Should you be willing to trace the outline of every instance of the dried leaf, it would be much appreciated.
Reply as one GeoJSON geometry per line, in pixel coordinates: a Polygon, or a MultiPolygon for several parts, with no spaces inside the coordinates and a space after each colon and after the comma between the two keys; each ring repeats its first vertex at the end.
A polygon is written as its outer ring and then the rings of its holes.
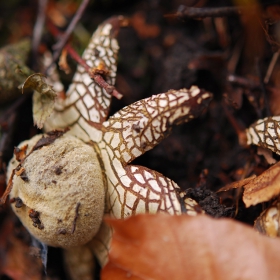
{"type": "Polygon", "coordinates": [[[243,200],[247,208],[248,207],[259,203],[268,201],[280,194],[280,162],[277,163],[265,171],[260,175],[253,179],[247,184],[244,187],[243,200]]]}
{"type": "Polygon", "coordinates": [[[7,198],[11,191],[13,186],[13,177],[15,173],[15,168],[12,172],[11,176],[10,177],[5,191],[0,199],[0,206],[4,204],[5,203],[7,198]]]}
{"type": "Polygon", "coordinates": [[[109,261],[102,271],[102,279],[169,279],[204,279],[211,280],[228,279],[279,279],[280,271],[280,240],[260,235],[247,226],[228,219],[215,220],[204,215],[194,217],[186,216],[170,216],[162,214],[158,215],[138,215],[125,220],[119,220],[107,219],[107,223],[113,227],[114,231],[111,250],[109,256],[109,261]]]}
{"type": "Polygon", "coordinates": [[[25,81],[22,87],[22,93],[25,88],[31,88],[34,90],[33,99],[33,115],[34,123],[38,128],[42,128],[45,121],[50,115],[53,110],[55,102],[56,94],[52,87],[45,82],[46,77],[40,73],[36,73],[29,76],[25,81]]]}
{"type": "Polygon", "coordinates": [[[51,131],[47,133],[46,132],[47,136],[46,138],[44,135],[38,141],[32,149],[32,151],[30,153],[43,147],[44,146],[46,146],[52,144],[56,139],[60,137],[70,129],[66,129],[64,130],[57,130],[51,131]]]}
{"type": "Polygon", "coordinates": [[[257,176],[255,175],[253,175],[249,177],[242,180],[236,181],[226,185],[226,186],[223,187],[218,190],[217,192],[227,191],[233,189],[234,189],[242,187],[247,184],[253,179],[257,176]]]}
{"type": "Polygon", "coordinates": [[[15,173],[18,177],[19,176],[26,171],[25,170],[25,169],[19,165],[18,168],[15,169],[15,173]]]}
{"type": "Polygon", "coordinates": [[[71,73],[71,69],[68,64],[67,59],[67,54],[68,54],[66,49],[64,48],[61,53],[60,57],[59,58],[59,62],[58,62],[60,69],[64,71],[67,74],[71,73]]]}
{"type": "Polygon", "coordinates": [[[20,148],[16,147],[14,149],[14,154],[16,158],[17,161],[20,162],[26,157],[26,153],[28,146],[29,145],[24,145],[24,146],[20,148]]]}

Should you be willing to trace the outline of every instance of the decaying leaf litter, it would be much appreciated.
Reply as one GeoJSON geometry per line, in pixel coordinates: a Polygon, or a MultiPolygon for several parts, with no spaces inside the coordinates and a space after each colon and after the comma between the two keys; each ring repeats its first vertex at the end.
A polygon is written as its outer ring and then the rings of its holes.
{"type": "MultiPolygon", "coordinates": [[[[277,98],[277,86],[278,64],[274,62],[277,54],[277,41],[274,37],[277,19],[277,6],[266,3],[259,7],[256,2],[249,4],[254,7],[252,15],[242,10],[240,16],[236,11],[226,16],[209,19],[191,20],[182,15],[187,10],[178,3],[153,5],[145,4],[140,1],[135,4],[128,4],[123,1],[114,14],[128,13],[131,17],[132,25],[138,26],[124,28],[119,35],[120,49],[119,67],[116,87],[124,96],[122,101],[114,101],[111,109],[111,113],[137,100],[159,92],[164,92],[171,88],[189,87],[194,84],[214,93],[214,99],[203,117],[181,127],[176,128],[172,135],[156,148],[140,158],[135,163],[157,170],[177,182],[182,189],[194,188],[192,198],[197,200],[204,187],[214,191],[231,183],[243,180],[253,175],[261,176],[251,181],[251,187],[258,188],[259,181],[270,187],[269,180],[274,181],[274,176],[269,174],[269,165],[264,157],[258,155],[256,148],[250,148],[239,145],[238,140],[244,136],[246,128],[257,120],[275,114],[277,98]],[[155,32],[154,26],[158,27],[160,33],[155,32]],[[152,32],[140,32],[141,28],[152,32]],[[179,13],[174,16],[180,6],[179,13]],[[174,11],[172,16],[169,11],[174,11]]],[[[30,101],[27,99],[15,104],[11,102],[12,110],[1,117],[1,131],[4,163],[10,159],[12,147],[35,134],[31,123],[23,120],[31,119],[29,110],[24,111],[30,101]],[[12,138],[12,127],[22,127],[16,130],[12,138]],[[13,115],[18,115],[18,121],[13,120],[13,115]],[[20,107],[21,115],[17,112],[20,107]]],[[[251,225],[264,209],[277,204],[271,205],[277,197],[277,190],[272,190],[273,195],[267,199],[268,203],[246,209],[243,204],[241,190],[234,192],[219,192],[220,200],[203,198],[205,204],[214,200],[225,209],[224,213],[251,225]]],[[[85,14],[99,14],[100,10],[109,11],[111,4],[96,7],[90,5],[85,14]]],[[[11,219],[6,210],[2,210],[1,218],[11,219]]],[[[61,9],[50,2],[48,10],[61,9]]],[[[96,27],[102,20],[98,15],[94,23],[96,27]]],[[[195,17],[200,19],[205,17],[198,13],[195,17]]],[[[69,84],[71,77],[64,80],[65,84],[69,84]]],[[[202,6],[209,7],[214,4],[210,2],[202,6]]],[[[215,8],[219,8],[219,3],[215,3],[215,8]]],[[[30,12],[26,3],[26,13],[30,12]]],[[[60,271],[54,267],[55,274],[60,271]]],[[[272,155],[277,161],[279,156],[272,155]]],[[[61,15],[66,12],[62,8],[61,15]]],[[[10,42],[14,39],[10,34],[10,42]]],[[[8,42],[4,40],[3,47],[8,42]]],[[[278,167],[272,167],[275,171],[278,167]]]]}

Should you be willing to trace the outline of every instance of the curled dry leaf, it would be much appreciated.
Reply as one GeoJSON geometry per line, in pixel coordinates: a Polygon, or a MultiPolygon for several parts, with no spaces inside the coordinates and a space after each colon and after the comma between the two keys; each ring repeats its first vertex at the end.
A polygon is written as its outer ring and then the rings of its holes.
{"type": "Polygon", "coordinates": [[[260,175],[253,179],[247,184],[244,187],[243,200],[247,208],[248,207],[259,203],[268,201],[280,194],[280,162],[277,163],[265,171],[260,175]]]}
{"type": "Polygon", "coordinates": [[[253,175],[249,177],[238,181],[233,182],[219,189],[217,192],[227,191],[233,189],[239,188],[244,186],[250,182],[250,181],[256,177],[256,175],[253,175]]]}
{"type": "Polygon", "coordinates": [[[33,115],[34,123],[38,128],[42,128],[45,121],[51,114],[53,110],[56,96],[56,92],[53,90],[52,86],[48,85],[45,81],[46,77],[40,73],[36,73],[29,76],[25,81],[22,87],[22,93],[25,88],[30,88],[34,90],[33,99],[33,115]]]}
{"type": "Polygon", "coordinates": [[[43,135],[36,143],[32,149],[31,152],[32,152],[41,148],[44,146],[47,146],[51,144],[57,139],[65,134],[68,130],[67,128],[63,130],[54,130],[47,133],[46,132],[46,136],[43,135]]]}
{"type": "Polygon", "coordinates": [[[280,271],[280,240],[268,238],[257,233],[247,226],[228,219],[222,219],[216,220],[203,215],[195,217],[185,216],[169,216],[161,213],[160,215],[138,215],[125,220],[119,220],[107,219],[107,223],[113,227],[114,231],[109,261],[102,272],[102,279],[201,279],[214,280],[225,279],[229,280],[236,279],[279,279],[280,271]]]}

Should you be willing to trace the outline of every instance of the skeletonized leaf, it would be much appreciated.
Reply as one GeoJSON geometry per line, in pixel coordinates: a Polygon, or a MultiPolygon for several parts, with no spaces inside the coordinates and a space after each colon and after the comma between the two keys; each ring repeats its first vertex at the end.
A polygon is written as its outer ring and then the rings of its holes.
{"type": "Polygon", "coordinates": [[[248,207],[259,203],[268,201],[280,194],[280,161],[278,163],[272,166],[260,175],[253,179],[247,184],[244,187],[243,200],[247,208],[248,207]]]}
{"type": "Polygon", "coordinates": [[[263,119],[259,119],[259,120],[251,125],[246,131],[247,139],[247,143],[248,145],[253,144],[264,148],[269,149],[278,154],[280,154],[280,133],[279,135],[280,127],[280,116],[274,116],[272,117],[268,117],[263,119]]]}
{"type": "Polygon", "coordinates": [[[280,240],[267,237],[259,234],[251,228],[240,223],[227,219],[216,220],[204,215],[199,215],[195,217],[185,216],[170,216],[163,214],[157,215],[137,215],[125,220],[106,219],[108,223],[114,230],[111,249],[109,253],[109,261],[102,271],[102,279],[177,279],[197,279],[218,280],[225,279],[229,280],[238,279],[279,279],[280,271],[280,240]]]}
{"type": "Polygon", "coordinates": [[[34,90],[33,99],[33,115],[34,123],[38,128],[42,128],[45,121],[51,114],[53,110],[56,96],[56,92],[53,90],[52,86],[48,85],[45,81],[46,77],[40,73],[36,73],[29,76],[25,81],[22,87],[22,93],[25,88],[31,88],[34,90]]]}

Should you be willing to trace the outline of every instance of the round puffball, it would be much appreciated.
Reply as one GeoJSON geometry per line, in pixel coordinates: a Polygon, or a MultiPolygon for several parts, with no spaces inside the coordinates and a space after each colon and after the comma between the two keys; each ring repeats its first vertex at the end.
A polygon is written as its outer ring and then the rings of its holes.
{"type": "MultiPolygon", "coordinates": [[[[104,213],[105,201],[104,180],[99,161],[93,146],[86,144],[82,141],[72,136],[64,135],[57,139],[52,143],[32,152],[22,163],[25,173],[13,176],[13,186],[10,195],[11,201],[17,201],[11,204],[12,208],[23,224],[33,236],[42,242],[50,246],[67,248],[84,244],[93,238],[98,231],[100,227],[104,213]]],[[[28,144],[27,155],[32,149],[32,148],[43,135],[37,135],[31,139],[23,142],[18,146],[21,147],[28,144]]],[[[12,170],[17,167],[19,163],[14,156],[9,164],[8,171],[8,178],[12,174],[12,170]]]]}

